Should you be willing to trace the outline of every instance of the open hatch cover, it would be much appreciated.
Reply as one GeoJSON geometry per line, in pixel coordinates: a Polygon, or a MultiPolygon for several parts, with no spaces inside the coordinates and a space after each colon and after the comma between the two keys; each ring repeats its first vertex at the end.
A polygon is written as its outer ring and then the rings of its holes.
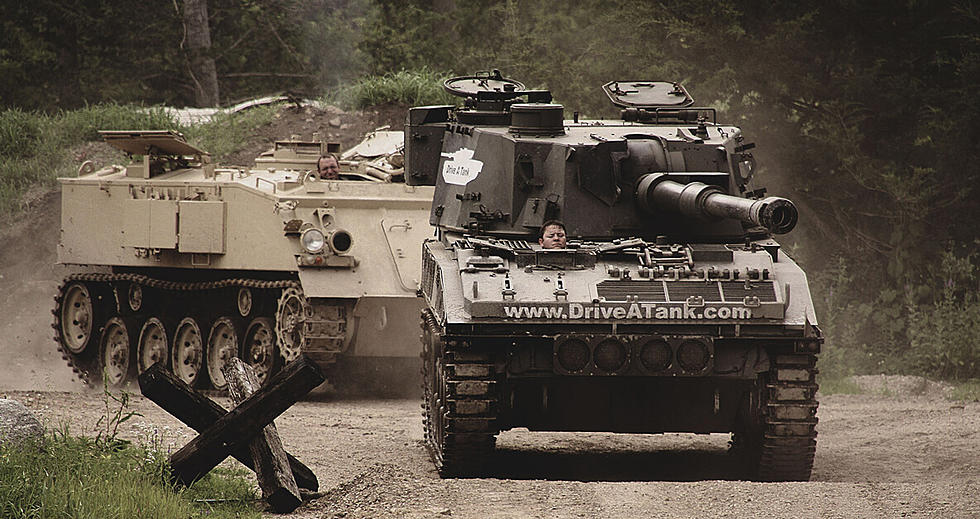
{"type": "Polygon", "coordinates": [[[615,106],[623,108],[680,108],[692,105],[694,101],[683,86],[677,83],[658,81],[612,81],[602,86],[603,90],[615,106]]]}
{"type": "Polygon", "coordinates": [[[103,131],[99,131],[105,142],[131,155],[169,155],[180,156],[207,155],[207,153],[187,143],[181,133],[171,130],[136,130],[132,131],[122,130],[103,131]]]}

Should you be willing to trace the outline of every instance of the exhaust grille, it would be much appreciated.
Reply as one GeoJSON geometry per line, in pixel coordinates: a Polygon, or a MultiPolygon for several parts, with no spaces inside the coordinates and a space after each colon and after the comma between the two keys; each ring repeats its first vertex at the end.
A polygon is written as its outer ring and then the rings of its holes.
{"type": "Polygon", "coordinates": [[[776,302],[775,283],[771,281],[764,281],[762,282],[750,282],[747,289],[744,282],[722,282],[721,286],[724,296],[725,302],[742,302],[748,296],[753,296],[758,298],[760,302],[769,303],[776,302]]]}
{"type": "Polygon", "coordinates": [[[628,296],[636,296],[640,301],[659,302],[684,302],[691,296],[702,297],[705,302],[719,302],[741,303],[749,296],[756,297],[760,302],[767,303],[776,302],[775,283],[771,281],[750,282],[747,287],[745,281],[715,281],[706,283],[699,281],[618,281],[606,280],[597,284],[598,296],[608,301],[626,301],[628,296]]]}
{"type": "Polygon", "coordinates": [[[672,282],[667,284],[670,301],[681,302],[686,301],[689,297],[696,296],[703,297],[704,301],[709,302],[721,302],[721,293],[717,282],[705,283],[672,282]]]}
{"type": "Polygon", "coordinates": [[[659,281],[612,281],[608,280],[599,283],[597,286],[599,298],[604,298],[608,301],[626,301],[627,296],[638,296],[640,300],[655,302],[666,302],[666,298],[663,283],[659,281]]]}

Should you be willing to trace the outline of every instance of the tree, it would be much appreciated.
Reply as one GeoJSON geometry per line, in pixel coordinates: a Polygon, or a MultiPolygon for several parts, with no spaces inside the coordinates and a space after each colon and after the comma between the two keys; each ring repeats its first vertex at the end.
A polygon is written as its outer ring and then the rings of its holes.
{"type": "Polygon", "coordinates": [[[188,71],[194,86],[195,102],[198,106],[217,106],[219,102],[219,89],[215,61],[211,54],[211,39],[206,0],[184,0],[183,20],[184,24],[185,38],[181,46],[185,48],[188,64],[188,71]]]}

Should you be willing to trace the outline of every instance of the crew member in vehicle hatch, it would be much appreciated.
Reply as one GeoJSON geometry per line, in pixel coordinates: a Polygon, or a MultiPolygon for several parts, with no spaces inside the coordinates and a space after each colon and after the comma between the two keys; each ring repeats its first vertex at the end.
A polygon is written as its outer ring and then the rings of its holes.
{"type": "Polygon", "coordinates": [[[539,245],[545,249],[557,249],[566,247],[566,232],[564,224],[560,221],[556,220],[549,220],[542,224],[539,241],[539,245]]]}
{"type": "Polygon", "coordinates": [[[317,169],[318,177],[322,180],[340,180],[340,173],[339,162],[336,155],[329,153],[318,158],[317,165],[317,169]]]}

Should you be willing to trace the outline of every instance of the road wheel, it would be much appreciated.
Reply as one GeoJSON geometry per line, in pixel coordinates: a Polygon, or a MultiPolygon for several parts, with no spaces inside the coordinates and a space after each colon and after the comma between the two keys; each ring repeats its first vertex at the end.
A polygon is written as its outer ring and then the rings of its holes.
{"type": "Polygon", "coordinates": [[[194,388],[200,381],[203,368],[204,344],[198,322],[193,317],[187,317],[180,321],[175,329],[172,344],[172,369],[177,378],[194,388]]]}
{"type": "Polygon", "coordinates": [[[105,383],[111,388],[120,388],[135,377],[135,362],[131,337],[130,328],[122,317],[116,316],[109,319],[104,326],[100,339],[99,358],[105,383]]]}
{"type": "Polygon", "coordinates": [[[97,304],[89,286],[81,282],[73,282],[64,287],[60,296],[59,306],[56,311],[59,318],[59,330],[61,338],[61,343],[69,353],[79,355],[85,352],[88,346],[94,344],[93,336],[98,333],[99,320],[96,315],[97,304]]]}
{"type": "Polygon", "coordinates": [[[138,372],[141,374],[154,364],[160,362],[165,368],[170,366],[170,349],[166,327],[161,319],[156,317],[150,317],[141,329],[137,343],[137,362],[138,372]]]}
{"type": "Polygon", "coordinates": [[[243,337],[241,353],[241,358],[252,367],[257,379],[263,384],[281,368],[281,355],[277,343],[272,318],[261,317],[252,320],[249,324],[243,337]]]}
{"type": "Polygon", "coordinates": [[[106,318],[110,312],[111,294],[106,287],[98,283],[66,280],[59,288],[58,293],[55,297],[54,320],[55,339],[65,361],[85,384],[102,387],[98,340],[106,318]]]}
{"type": "Polygon", "coordinates": [[[239,348],[239,333],[232,317],[219,317],[212,325],[209,333],[206,350],[208,374],[213,388],[223,391],[227,386],[227,382],[221,370],[231,359],[238,356],[239,348]]]}

